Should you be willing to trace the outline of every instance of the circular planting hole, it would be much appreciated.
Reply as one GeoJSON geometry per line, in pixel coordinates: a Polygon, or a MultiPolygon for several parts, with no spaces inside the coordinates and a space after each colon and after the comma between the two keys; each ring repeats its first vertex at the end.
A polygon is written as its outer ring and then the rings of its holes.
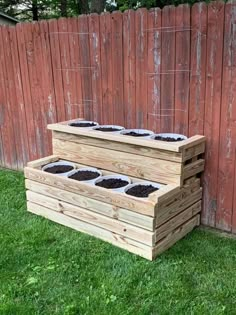
{"type": "Polygon", "coordinates": [[[54,174],[59,174],[66,173],[73,170],[74,168],[73,166],[67,165],[54,165],[52,166],[47,167],[43,170],[46,172],[54,174]]]}
{"type": "Polygon", "coordinates": [[[124,129],[124,127],[115,125],[99,125],[101,126],[94,127],[93,130],[105,132],[119,132],[124,129]]]}
{"type": "Polygon", "coordinates": [[[121,132],[121,134],[126,136],[141,137],[150,137],[153,133],[152,131],[144,129],[126,129],[121,132]]]}
{"type": "Polygon", "coordinates": [[[151,137],[152,139],[160,141],[171,142],[177,142],[182,141],[187,139],[187,137],[183,135],[179,134],[165,133],[161,134],[156,134],[151,137]]]}
{"type": "Polygon", "coordinates": [[[130,132],[124,134],[126,135],[136,137],[145,137],[151,135],[148,133],[138,133],[134,131],[130,131],[130,132]]]}
{"type": "Polygon", "coordinates": [[[140,198],[148,197],[148,195],[155,191],[156,191],[160,188],[156,187],[155,188],[152,184],[148,185],[145,185],[139,184],[127,189],[126,192],[126,194],[131,195],[137,197],[142,197],[140,198]]]}
{"type": "Polygon", "coordinates": [[[176,138],[170,137],[157,136],[153,138],[156,140],[170,142],[174,142],[183,141],[184,139],[180,137],[176,138]]]}
{"type": "Polygon", "coordinates": [[[104,179],[94,184],[97,186],[109,189],[115,189],[123,187],[128,185],[129,183],[128,181],[120,178],[107,178],[109,179],[104,179]]]}
{"type": "Polygon", "coordinates": [[[71,179],[73,179],[79,181],[86,181],[94,179],[100,176],[100,173],[95,171],[83,170],[85,171],[78,171],[68,177],[71,179]]]}
{"type": "Polygon", "coordinates": [[[70,123],[69,125],[73,127],[92,127],[97,126],[97,123],[93,122],[85,122],[81,121],[83,122],[78,122],[70,123]]]}

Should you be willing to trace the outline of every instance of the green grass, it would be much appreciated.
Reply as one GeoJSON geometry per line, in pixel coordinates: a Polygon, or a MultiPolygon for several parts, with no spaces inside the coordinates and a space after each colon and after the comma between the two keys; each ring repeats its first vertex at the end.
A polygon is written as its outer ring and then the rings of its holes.
{"type": "Polygon", "coordinates": [[[74,231],[26,212],[24,182],[22,173],[4,170],[0,170],[0,315],[26,315],[30,314],[51,315],[57,314],[64,315],[108,315],[121,315],[130,314],[135,315],[188,314],[236,314],[236,240],[220,237],[208,232],[196,230],[178,243],[154,262],[150,262],[91,237],[74,231]]]}

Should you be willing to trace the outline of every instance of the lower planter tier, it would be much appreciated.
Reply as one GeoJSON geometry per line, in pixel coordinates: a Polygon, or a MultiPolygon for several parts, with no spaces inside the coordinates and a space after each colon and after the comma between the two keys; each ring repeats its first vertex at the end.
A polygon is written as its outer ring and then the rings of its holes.
{"type": "MultiPolygon", "coordinates": [[[[201,210],[201,203],[202,191],[200,187],[200,180],[194,177],[188,180],[182,188],[175,185],[166,185],[156,192],[150,194],[148,198],[138,198],[114,191],[80,182],[60,176],[47,173],[42,171],[41,168],[44,164],[60,159],[58,156],[52,156],[32,162],[25,169],[28,211],[47,218],[51,220],[74,229],[94,236],[134,253],[151,260],[159,254],[171,246],[194,228],[199,222],[199,213],[201,210]]],[[[141,180],[132,178],[133,182],[141,180]]],[[[102,171],[106,174],[111,174],[111,172],[102,171]]]]}

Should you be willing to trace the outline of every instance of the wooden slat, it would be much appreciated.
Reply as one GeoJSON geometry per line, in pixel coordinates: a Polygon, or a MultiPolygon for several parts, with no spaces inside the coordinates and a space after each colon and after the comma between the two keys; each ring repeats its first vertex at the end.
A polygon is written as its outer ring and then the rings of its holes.
{"type": "MultiPolygon", "coordinates": [[[[58,155],[65,159],[87,165],[103,168],[112,171],[137,177],[164,183],[180,183],[181,165],[182,164],[169,161],[162,160],[121,152],[114,158],[114,151],[97,147],[96,150],[91,146],[78,144],[73,142],[69,142],[57,139],[53,139],[53,150],[54,154],[58,155]]],[[[195,170],[198,171],[196,163],[191,167],[186,167],[185,176],[190,177],[195,170]]]]}
{"type": "Polygon", "coordinates": [[[233,216],[233,195],[235,194],[234,179],[235,170],[236,134],[236,128],[235,124],[236,118],[236,100],[235,96],[236,76],[236,8],[234,0],[225,4],[224,40],[223,61],[222,101],[221,115],[220,136],[219,158],[218,179],[218,194],[216,218],[216,227],[226,231],[231,231],[233,225],[235,228],[235,213],[233,216]]]}
{"type": "Polygon", "coordinates": [[[136,128],[136,120],[135,118],[136,110],[135,87],[136,83],[135,78],[136,69],[135,64],[136,60],[135,49],[135,10],[128,10],[123,13],[123,48],[124,70],[124,104],[125,122],[124,124],[126,128],[136,128]]]}
{"type": "Polygon", "coordinates": [[[26,179],[25,184],[27,189],[34,192],[50,197],[58,199],[66,202],[101,214],[139,227],[152,231],[154,230],[154,218],[147,216],[122,208],[103,202],[80,195],[66,191],[47,185],[46,185],[26,179]]]}
{"type": "Polygon", "coordinates": [[[187,165],[183,167],[183,179],[186,179],[200,173],[204,170],[204,165],[205,161],[202,159],[200,159],[187,165]]]}
{"type": "Polygon", "coordinates": [[[155,203],[148,199],[146,200],[121,193],[108,190],[98,186],[95,186],[69,179],[62,176],[58,176],[47,173],[40,170],[35,169],[27,167],[24,169],[25,177],[34,181],[35,181],[74,193],[107,203],[139,213],[149,216],[154,217],[155,213],[154,208],[155,203]]]}
{"type": "Polygon", "coordinates": [[[179,226],[183,224],[194,216],[201,211],[201,201],[197,201],[199,202],[195,203],[179,214],[168,221],[164,224],[157,228],[155,232],[156,236],[156,242],[162,239],[170,233],[179,226]]]}
{"type": "MultiPolygon", "coordinates": [[[[53,138],[62,140],[67,141],[94,146],[95,148],[98,147],[108,149],[115,151],[124,152],[135,154],[142,156],[146,156],[170,161],[178,162],[182,162],[182,155],[181,153],[165,151],[166,150],[152,149],[152,148],[135,145],[130,144],[113,142],[105,139],[93,138],[88,137],[84,136],[79,136],[71,134],[61,132],[53,131],[53,138]]],[[[190,152],[188,152],[187,159],[189,159],[195,155],[204,152],[204,150],[201,145],[201,148],[195,150],[195,148],[190,152]]]]}
{"type": "Polygon", "coordinates": [[[92,88],[93,104],[92,102],[93,118],[94,120],[100,122],[103,115],[102,110],[103,109],[102,102],[102,84],[101,61],[101,56],[100,33],[100,20],[98,14],[92,14],[88,16],[89,29],[89,33],[90,55],[90,62],[93,67],[91,74],[92,78],[92,88]]]}
{"type": "Polygon", "coordinates": [[[171,233],[158,243],[157,244],[153,250],[153,259],[155,259],[157,255],[158,255],[165,251],[172,246],[179,240],[185,236],[187,234],[192,231],[194,227],[199,225],[200,221],[200,215],[197,215],[179,227],[175,230],[171,232],[171,233]]]}
{"type": "Polygon", "coordinates": [[[147,50],[147,10],[144,8],[139,8],[135,13],[136,41],[136,128],[147,128],[147,55],[148,57],[147,50]]]}
{"type": "Polygon", "coordinates": [[[124,108],[123,75],[123,53],[122,30],[122,14],[120,11],[116,11],[111,14],[112,24],[111,22],[112,30],[112,75],[114,79],[112,82],[113,83],[112,87],[113,97],[112,102],[113,100],[113,120],[115,124],[123,126],[125,122],[124,112],[124,108]]]}
{"type": "Polygon", "coordinates": [[[160,32],[161,24],[161,10],[158,8],[154,8],[148,11],[147,39],[148,41],[148,53],[147,76],[147,81],[148,97],[147,101],[148,121],[148,129],[152,130],[156,132],[160,132],[160,119],[161,87],[161,43],[161,30],[160,32]]]}
{"type": "Polygon", "coordinates": [[[152,259],[151,251],[150,247],[146,245],[117,234],[79,220],[51,210],[45,207],[29,202],[28,201],[27,206],[28,211],[46,218],[60,224],[71,228],[84,233],[94,236],[110,243],[116,246],[141,256],[147,259],[152,259]]]}
{"type": "Polygon", "coordinates": [[[175,9],[176,19],[176,35],[175,42],[176,40],[175,69],[175,89],[174,128],[174,132],[181,134],[188,135],[188,123],[189,101],[189,88],[190,66],[190,6],[187,4],[177,6],[175,9]]]}
{"type": "Polygon", "coordinates": [[[53,162],[58,161],[59,157],[56,155],[53,155],[49,156],[33,161],[28,162],[27,165],[28,167],[37,168],[46,164],[53,162]]]}
{"type": "Polygon", "coordinates": [[[162,11],[162,35],[161,42],[162,40],[161,55],[161,61],[162,59],[161,68],[161,118],[160,122],[161,126],[161,132],[173,132],[174,128],[174,93],[175,71],[175,6],[165,6],[162,11]]]}
{"type": "Polygon", "coordinates": [[[203,134],[204,128],[204,119],[205,97],[205,81],[206,59],[206,31],[207,11],[207,7],[206,3],[202,2],[203,3],[196,3],[192,6],[191,31],[191,64],[190,87],[190,92],[189,115],[189,135],[191,136],[197,134],[203,134]]]}
{"type": "Polygon", "coordinates": [[[219,146],[220,126],[221,104],[221,88],[222,78],[223,44],[224,16],[224,2],[219,1],[215,2],[210,2],[208,6],[208,18],[207,41],[206,91],[206,95],[205,97],[206,101],[204,123],[204,132],[207,139],[207,144],[205,156],[206,161],[203,185],[204,187],[204,205],[201,217],[202,223],[206,225],[215,226],[215,214],[217,209],[218,183],[218,172],[217,172],[219,160],[219,146]]]}

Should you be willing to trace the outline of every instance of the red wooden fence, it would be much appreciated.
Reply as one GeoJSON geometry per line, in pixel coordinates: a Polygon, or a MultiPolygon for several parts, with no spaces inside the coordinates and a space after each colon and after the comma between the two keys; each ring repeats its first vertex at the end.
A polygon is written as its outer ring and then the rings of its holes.
{"type": "Polygon", "coordinates": [[[236,68],[236,1],[226,3],[221,2],[199,3],[190,8],[188,5],[168,6],[163,9],[140,9],[136,11],[105,13],[99,16],[95,14],[74,18],[44,21],[37,23],[19,24],[15,27],[0,27],[0,166],[21,170],[25,162],[50,154],[51,150],[50,134],[46,129],[46,124],[82,116],[104,123],[114,123],[130,127],[142,127],[157,131],[182,133],[187,135],[202,134],[207,135],[206,170],[204,178],[204,209],[201,222],[208,225],[236,233],[236,68]]]}

